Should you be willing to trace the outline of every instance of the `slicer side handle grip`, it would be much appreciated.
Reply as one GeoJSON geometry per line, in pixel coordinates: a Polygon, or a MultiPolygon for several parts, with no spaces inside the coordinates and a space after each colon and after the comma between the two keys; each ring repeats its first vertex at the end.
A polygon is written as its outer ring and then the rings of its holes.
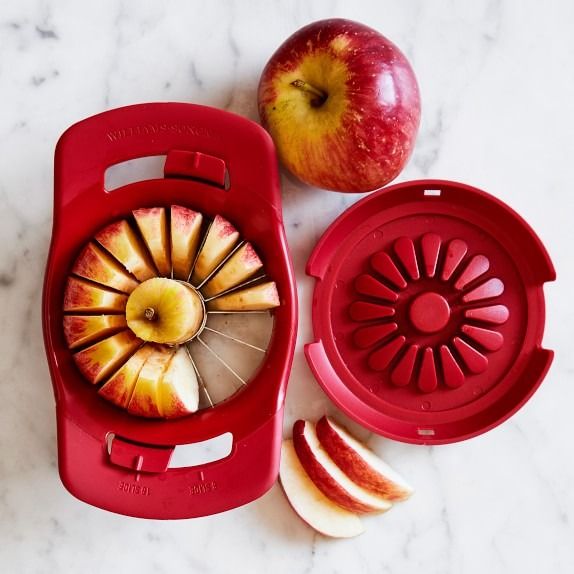
{"type": "Polygon", "coordinates": [[[142,157],[166,155],[172,150],[202,153],[222,160],[228,171],[230,182],[229,193],[253,201],[255,196],[275,206],[280,204],[279,183],[275,150],[272,140],[265,130],[252,121],[232,113],[200,105],[180,103],[147,103],[119,108],[94,115],[71,126],[58,140],[55,155],[55,211],[70,204],[82,193],[94,194],[94,202],[105,193],[104,180],[106,170],[116,164],[142,157]]]}

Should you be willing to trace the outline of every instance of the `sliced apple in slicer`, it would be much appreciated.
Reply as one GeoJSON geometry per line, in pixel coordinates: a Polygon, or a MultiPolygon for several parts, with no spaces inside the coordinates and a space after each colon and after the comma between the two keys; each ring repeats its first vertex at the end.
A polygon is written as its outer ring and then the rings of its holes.
{"type": "Polygon", "coordinates": [[[275,282],[266,282],[259,285],[249,287],[230,292],[207,302],[207,309],[210,311],[226,311],[230,312],[237,311],[247,311],[268,310],[280,305],[279,297],[275,282]]]}
{"type": "Polygon", "coordinates": [[[188,354],[184,347],[180,347],[170,361],[163,375],[159,384],[159,399],[158,404],[161,415],[165,418],[175,418],[189,414],[197,411],[199,403],[199,387],[196,373],[194,367],[188,354]]]}
{"type": "Polygon", "coordinates": [[[259,270],[263,267],[263,263],[250,243],[245,243],[230,257],[216,274],[209,280],[201,290],[203,295],[208,298],[214,296],[239,285],[254,275],[259,270]]]}
{"type": "Polygon", "coordinates": [[[127,325],[126,319],[124,315],[66,315],[63,319],[64,335],[69,348],[74,349],[111,335],[125,329],[127,325]]]}
{"type": "Polygon", "coordinates": [[[63,310],[66,312],[109,313],[119,313],[124,311],[128,298],[127,294],[117,292],[78,277],[70,276],[67,281],[64,296],[63,310]]]}
{"type": "Polygon", "coordinates": [[[174,278],[186,281],[190,275],[192,266],[195,260],[200,243],[203,218],[202,214],[187,208],[177,205],[171,205],[170,227],[171,235],[171,259],[174,278]]]}
{"type": "Polygon", "coordinates": [[[352,436],[344,428],[328,417],[322,417],[316,425],[316,433],[322,447],[342,471],[358,485],[393,502],[405,500],[413,493],[413,488],[394,470],[367,447],[352,436]]]}
{"type": "Polygon", "coordinates": [[[127,272],[114,258],[101,248],[94,243],[90,242],[84,248],[76,260],[72,268],[72,273],[81,277],[122,292],[129,293],[138,285],[138,281],[127,272]]]}
{"type": "Polygon", "coordinates": [[[296,453],[291,440],[285,440],[282,444],[280,466],[280,482],[288,500],[295,511],[307,524],[319,532],[327,536],[339,538],[348,538],[357,536],[364,532],[364,527],[358,515],[347,510],[334,503],[321,492],[306,473],[296,453]]]}
{"type": "Polygon", "coordinates": [[[78,368],[87,380],[94,384],[100,383],[112,373],[117,370],[119,366],[125,362],[130,355],[134,353],[143,342],[138,338],[129,330],[125,330],[100,341],[74,354],[73,358],[78,368]]]}
{"type": "Polygon", "coordinates": [[[202,283],[232,251],[239,238],[239,233],[235,227],[228,221],[220,215],[216,215],[208,231],[207,235],[198,255],[194,268],[191,281],[196,286],[202,283]]]}
{"type": "Polygon", "coordinates": [[[108,225],[96,234],[95,239],[132,274],[141,282],[156,276],[157,272],[145,247],[132,228],[126,220],[121,220],[108,225]]]}
{"type": "Polygon", "coordinates": [[[293,442],[295,450],[304,469],[318,488],[335,503],[350,511],[362,513],[373,512],[383,512],[388,510],[393,506],[386,498],[365,489],[353,482],[346,473],[342,471],[322,447],[313,424],[303,420],[298,420],[293,427],[293,442]]]}
{"type": "Polygon", "coordinates": [[[159,387],[161,379],[169,364],[175,352],[171,348],[157,346],[146,360],[139,373],[132,395],[128,404],[128,412],[137,415],[150,418],[158,418],[162,416],[159,407],[159,387]]]}
{"type": "Polygon", "coordinates": [[[155,208],[145,208],[134,210],[133,215],[140,232],[156,266],[160,274],[167,277],[171,276],[171,263],[169,239],[166,210],[162,207],[157,207],[155,208]]]}
{"type": "Polygon", "coordinates": [[[153,344],[146,344],[137,350],[102,386],[98,392],[101,396],[122,408],[127,408],[135,387],[140,372],[145,362],[154,350],[153,344]]]}

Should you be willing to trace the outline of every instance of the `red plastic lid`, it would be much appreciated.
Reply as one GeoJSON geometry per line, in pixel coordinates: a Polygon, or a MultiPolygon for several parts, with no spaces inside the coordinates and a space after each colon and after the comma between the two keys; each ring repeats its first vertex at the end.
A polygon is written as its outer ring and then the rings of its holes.
{"type": "Polygon", "coordinates": [[[449,181],[425,180],[398,184],[369,195],[342,214],[323,235],[308,262],[307,273],[317,279],[313,299],[314,342],[306,346],[307,359],[320,385],[343,412],[372,431],[402,441],[423,444],[438,444],[459,441],[489,430],[516,412],[540,385],[552,361],[553,353],[541,347],[545,319],[543,283],[556,279],[552,262],[538,237],[523,219],[501,201],[473,187],[449,181]]]}

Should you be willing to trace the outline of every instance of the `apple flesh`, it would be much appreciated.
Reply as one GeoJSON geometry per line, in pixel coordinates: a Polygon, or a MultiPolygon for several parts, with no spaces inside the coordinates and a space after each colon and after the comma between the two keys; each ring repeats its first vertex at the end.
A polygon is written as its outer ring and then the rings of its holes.
{"type": "Polygon", "coordinates": [[[111,335],[125,329],[127,325],[125,316],[121,315],[66,315],[63,319],[64,335],[69,348],[74,349],[88,344],[111,335]]]}
{"type": "Polygon", "coordinates": [[[159,272],[163,276],[171,276],[171,264],[169,238],[165,208],[161,207],[155,208],[144,208],[133,211],[133,215],[146,245],[159,272]]]}
{"type": "Polygon", "coordinates": [[[207,306],[208,310],[217,311],[250,311],[267,310],[281,305],[275,282],[267,282],[262,284],[234,291],[211,300],[207,302],[207,306]]]}
{"type": "Polygon", "coordinates": [[[313,424],[303,420],[298,420],[293,427],[293,441],[294,447],[303,467],[318,488],[331,500],[350,511],[359,513],[376,512],[383,512],[388,510],[393,506],[388,500],[357,485],[337,466],[333,460],[322,447],[319,441],[313,424]]]}
{"type": "Polygon", "coordinates": [[[171,231],[171,258],[174,278],[187,281],[190,275],[192,266],[195,260],[201,237],[201,230],[203,218],[202,214],[181,206],[173,205],[171,207],[170,227],[171,231]]]}
{"type": "Polygon", "coordinates": [[[129,297],[125,294],[110,290],[86,280],[76,277],[70,276],[67,281],[64,296],[63,310],[66,312],[107,313],[119,313],[124,311],[129,297]]]}
{"type": "Polygon", "coordinates": [[[122,292],[129,293],[138,285],[138,281],[124,270],[124,268],[110,255],[94,243],[90,242],[84,248],[76,260],[72,268],[72,273],[81,277],[122,292]]]}
{"type": "Polygon", "coordinates": [[[126,220],[121,220],[108,225],[96,234],[95,239],[132,274],[141,282],[156,276],[157,272],[144,246],[132,228],[126,220]]]}
{"type": "Polygon", "coordinates": [[[396,472],[367,447],[352,436],[341,426],[327,417],[322,417],[316,425],[316,432],[321,445],[326,452],[342,471],[358,485],[387,499],[394,502],[405,500],[413,493],[412,487],[396,472]]]}
{"type": "Polygon", "coordinates": [[[202,289],[202,292],[205,297],[212,297],[236,286],[253,276],[263,265],[261,260],[250,243],[246,243],[238,249],[212,278],[207,283],[202,289]]]}
{"type": "Polygon", "coordinates": [[[146,344],[135,352],[103,385],[98,392],[102,397],[122,408],[127,408],[135,387],[140,372],[145,362],[155,348],[151,344],[146,344]]]}
{"type": "Polygon", "coordinates": [[[239,234],[235,227],[228,221],[220,215],[216,215],[210,227],[204,242],[201,248],[194,267],[191,282],[195,285],[201,284],[217,267],[229,254],[239,239],[239,234]]]}
{"type": "Polygon", "coordinates": [[[347,192],[365,192],[384,186],[398,175],[411,155],[420,121],[420,101],[418,85],[412,68],[398,47],[376,31],[364,25],[346,19],[328,19],[309,24],[287,39],[277,50],[266,65],[260,80],[258,91],[259,112],[262,123],[272,136],[283,164],[302,181],[321,188],[347,192]]]}
{"type": "Polygon", "coordinates": [[[170,361],[159,383],[159,411],[164,418],[177,418],[197,411],[199,404],[199,387],[196,373],[190,358],[185,348],[181,346],[170,361]]]}
{"type": "Polygon", "coordinates": [[[108,377],[132,354],[144,343],[134,335],[133,332],[128,329],[100,341],[74,354],[73,358],[79,370],[89,382],[96,384],[101,382],[108,377]]]}
{"type": "Polygon", "coordinates": [[[338,538],[348,538],[363,534],[364,528],[360,519],[357,515],[342,508],[333,502],[320,491],[305,471],[294,449],[293,441],[287,440],[282,443],[280,466],[280,482],[288,500],[295,511],[306,523],[319,532],[327,536],[338,538]]]}
{"type": "Polygon", "coordinates": [[[157,346],[147,359],[141,369],[138,376],[132,395],[128,404],[128,412],[140,416],[151,418],[159,418],[162,416],[159,407],[160,402],[159,397],[159,387],[161,379],[168,366],[170,361],[173,357],[174,351],[167,348],[157,346]]]}

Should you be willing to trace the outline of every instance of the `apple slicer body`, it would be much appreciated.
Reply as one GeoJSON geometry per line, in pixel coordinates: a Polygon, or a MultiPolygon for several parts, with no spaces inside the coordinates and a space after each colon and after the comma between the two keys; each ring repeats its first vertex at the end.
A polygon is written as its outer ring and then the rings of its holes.
{"type": "MultiPolygon", "coordinates": [[[[280,191],[274,147],[267,133],[251,121],[224,111],[190,104],[154,103],[126,107],[105,112],[73,125],[61,137],[56,148],[53,233],[45,277],[43,300],[43,324],[45,345],[56,401],[59,472],[64,485],[75,497],[103,509],[135,517],[166,519],[198,517],[224,511],[256,499],[271,487],[278,473],[285,391],[293,355],[297,325],[296,290],[282,223],[280,191]],[[63,295],[70,268],[80,249],[102,228],[112,222],[130,217],[133,209],[177,205],[196,210],[211,220],[218,215],[228,220],[256,250],[264,264],[265,276],[276,284],[280,304],[272,312],[272,329],[258,369],[247,380],[241,379],[237,391],[215,402],[209,398],[207,374],[203,371],[200,382],[210,402],[194,413],[174,420],[154,420],[135,416],[102,399],[95,388],[79,372],[63,333],[63,295]],[[107,193],[104,187],[105,170],[118,163],[149,156],[166,156],[163,178],[131,183],[107,193]],[[233,435],[231,454],[220,460],[186,468],[170,468],[170,459],[176,446],[205,441],[226,433],[233,435]]],[[[214,328],[210,331],[240,345],[242,341],[214,328]]],[[[248,321],[255,315],[245,311],[241,316],[248,321]]],[[[220,358],[208,348],[215,361],[220,358]]]]}
{"type": "Polygon", "coordinates": [[[532,229],[508,206],[481,190],[455,182],[430,180],[401,183],[368,195],[340,216],[323,235],[307,263],[307,273],[316,279],[313,300],[313,342],[306,346],[306,356],[315,376],[331,399],[349,416],[371,430],[394,439],[419,444],[441,444],[463,440],[489,430],[516,412],[539,387],[552,361],[553,353],[541,347],[545,316],[543,284],[556,278],[548,253],[532,229]]]}

